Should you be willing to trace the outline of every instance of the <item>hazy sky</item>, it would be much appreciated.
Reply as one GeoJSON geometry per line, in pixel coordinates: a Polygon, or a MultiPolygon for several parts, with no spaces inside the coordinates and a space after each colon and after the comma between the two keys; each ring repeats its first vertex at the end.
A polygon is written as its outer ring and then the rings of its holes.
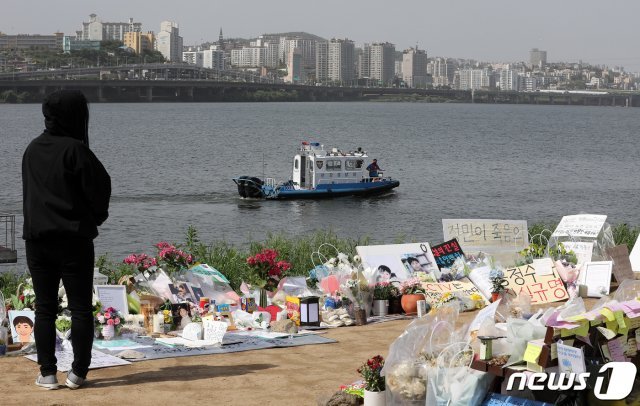
{"type": "Polygon", "coordinates": [[[513,0],[448,0],[444,1],[414,0],[327,0],[323,1],[285,0],[266,1],[246,0],[163,0],[147,1],[123,0],[98,1],[90,0],[64,0],[56,2],[41,0],[2,0],[0,11],[0,31],[10,34],[26,33],[49,34],[58,31],[73,35],[94,12],[103,22],[124,22],[130,17],[143,24],[143,30],[158,32],[161,20],[177,21],[186,45],[216,40],[221,27],[225,37],[255,37],[263,33],[304,31],[327,38],[350,38],[359,46],[366,42],[390,41],[399,51],[416,44],[430,56],[442,56],[496,62],[528,61],[530,49],[535,47],[548,51],[548,62],[569,61],[625,67],[627,71],[640,71],[637,20],[640,15],[640,0],[540,0],[529,2],[513,0]]]}

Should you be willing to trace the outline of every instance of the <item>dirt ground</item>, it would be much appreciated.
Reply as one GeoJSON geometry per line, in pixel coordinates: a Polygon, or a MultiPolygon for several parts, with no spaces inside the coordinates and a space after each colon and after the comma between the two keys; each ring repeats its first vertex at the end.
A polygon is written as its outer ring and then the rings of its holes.
{"type": "MultiPolygon", "coordinates": [[[[337,340],[337,343],[200,356],[174,358],[137,362],[127,366],[90,370],[87,386],[75,391],[64,388],[48,391],[35,386],[34,381],[38,373],[38,364],[22,357],[0,357],[0,367],[3,373],[0,405],[68,405],[77,404],[138,405],[191,404],[195,402],[211,405],[315,405],[331,396],[340,386],[360,379],[356,369],[369,358],[378,354],[386,357],[390,345],[404,330],[411,320],[399,320],[371,325],[344,327],[328,330],[324,336],[337,340]]],[[[461,314],[459,325],[469,322],[475,316],[475,312],[461,314]]],[[[64,382],[65,375],[59,372],[58,380],[64,382]]]]}

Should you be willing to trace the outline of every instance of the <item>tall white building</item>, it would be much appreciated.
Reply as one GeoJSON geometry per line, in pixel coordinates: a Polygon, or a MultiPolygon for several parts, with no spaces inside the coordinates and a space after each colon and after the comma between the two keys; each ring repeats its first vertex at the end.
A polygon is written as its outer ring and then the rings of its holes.
{"type": "Polygon", "coordinates": [[[317,42],[316,47],[316,81],[319,83],[326,83],[329,79],[328,65],[329,57],[329,42],[322,41],[324,42],[317,42]]]}
{"type": "Polygon", "coordinates": [[[505,68],[500,73],[500,91],[516,91],[520,89],[519,81],[519,77],[516,71],[508,68],[505,68]]]}
{"type": "Polygon", "coordinates": [[[265,66],[266,48],[262,47],[243,47],[243,48],[231,50],[231,65],[235,67],[258,67],[265,66]]]}
{"type": "MultiPolygon", "coordinates": [[[[374,43],[369,47],[370,57],[370,78],[382,86],[389,86],[392,84],[395,74],[395,46],[390,43],[386,42],[384,43],[374,43]]],[[[363,52],[367,52],[367,46],[363,52]]]]}
{"type": "Polygon", "coordinates": [[[433,82],[434,86],[447,86],[452,85],[454,81],[455,67],[452,61],[446,58],[442,58],[438,57],[432,63],[431,72],[430,72],[433,76],[433,82]]]}
{"type": "Polygon", "coordinates": [[[182,61],[183,39],[179,34],[179,28],[177,23],[169,21],[163,21],[160,26],[160,30],[156,38],[156,48],[168,61],[182,61]]]}
{"type": "Polygon", "coordinates": [[[353,41],[346,39],[332,39],[328,44],[328,79],[342,85],[351,85],[355,79],[355,63],[354,59],[355,47],[353,41]]]}
{"type": "Polygon", "coordinates": [[[83,27],[82,31],[77,31],[76,34],[78,40],[89,41],[96,41],[115,40],[124,42],[125,35],[124,34],[128,32],[142,32],[142,24],[138,22],[134,22],[130,17],[128,22],[103,22],[99,20],[96,14],[90,14],[89,22],[83,22],[83,27]]]}
{"type": "Polygon", "coordinates": [[[224,51],[215,48],[217,46],[212,46],[207,50],[191,50],[183,52],[183,61],[187,63],[201,67],[218,70],[225,70],[225,58],[224,51]]]}
{"type": "Polygon", "coordinates": [[[304,81],[303,57],[302,50],[295,48],[293,50],[289,50],[288,54],[287,69],[288,73],[284,80],[288,83],[296,84],[304,81]]]}
{"type": "Polygon", "coordinates": [[[462,69],[458,71],[459,79],[458,90],[469,90],[488,89],[490,86],[490,74],[489,70],[485,69],[462,69]]]}
{"type": "Polygon", "coordinates": [[[403,80],[406,86],[412,88],[422,88],[426,87],[427,81],[427,55],[426,51],[417,49],[417,48],[410,48],[404,51],[403,52],[402,70],[401,71],[403,80]]]}

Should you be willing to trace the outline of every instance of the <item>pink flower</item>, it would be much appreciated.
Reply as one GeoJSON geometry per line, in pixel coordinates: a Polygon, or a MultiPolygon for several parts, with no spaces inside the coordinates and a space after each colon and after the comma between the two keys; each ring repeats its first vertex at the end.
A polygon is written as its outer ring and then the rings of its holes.
{"type": "Polygon", "coordinates": [[[117,316],[114,320],[114,325],[119,325],[120,323],[120,318],[117,318],[117,316]]]}
{"type": "Polygon", "coordinates": [[[107,324],[112,326],[112,325],[116,324],[115,323],[113,319],[109,319],[108,321],[107,319],[107,324]]]}
{"type": "Polygon", "coordinates": [[[105,312],[104,317],[107,319],[111,319],[111,315],[112,317],[111,313],[107,312],[105,312]]]}

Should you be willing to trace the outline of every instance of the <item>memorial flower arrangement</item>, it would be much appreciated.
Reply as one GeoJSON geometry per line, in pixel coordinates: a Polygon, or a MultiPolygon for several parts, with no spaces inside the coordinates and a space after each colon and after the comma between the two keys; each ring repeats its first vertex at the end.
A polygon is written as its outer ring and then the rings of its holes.
{"type": "Polygon", "coordinates": [[[9,300],[11,308],[14,310],[20,310],[29,309],[34,310],[35,302],[35,293],[33,288],[32,279],[28,277],[25,282],[19,285],[15,295],[11,295],[9,300]]]}
{"type": "Polygon", "coordinates": [[[389,282],[379,282],[374,285],[373,294],[373,300],[387,300],[394,297],[394,290],[397,290],[397,288],[389,282]]]}
{"type": "Polygon", "coordinates": [[[116,334],[119,332],[122,325],[121,321],[123,320],[122,314],[112,307],[108,307],[100,312],[96,313],[95,318],[98,327],[109,326],[113,326],[116,334]]]}
{"type": "Polygon", "coordinates": [[[158,260],[154,257],[150,257],[146,254],[131,254],[124,259],[123,263],[133,266],[138,272],[142,273],[148,270],[150,267],[158,265],[158,260]]]}
{"type": "Polygon", "coordinates": [[[491,283],[492,287],[492,293],[500,293],[506,289],[507,280],[504,276],[504,272],[500,269],[492,269],[489,274],[489,279],[491,283]]]}
{"type": "Polygon", "coordinates": [[[252,283],[268,291],[274,291],[277,287],[283,273],[291,269],[291,265],[289,262],[282,260],[277,260],[279,255],[277,251],[273,249],[263,249],[262,251],[246,259],[246,263],[254,270],[254,274],[252,276],[252,283]]]}
{"type": "Polygon", "coordinates": [[[413,277],[408,279],[402,282],[400,286],[400,290],[403,295],[417,294],[421,294],[425,293],[421,280],[417,277],[413,277]]]}
{"type": "Polygon", "coordinates": [[[377,355],[365,362],[357,371],[364,378],[364,389],[373,392],[380,392],[385,390],[385,377],[381,376],[381,371],[384,365],[384,357],[377,355]]]}
{"type": "Polygon", "coordinates": [[[179,271],[184,268],[187,268],[194,263],[194,259],[192,255],[185,252],[166,242],[160,242],[154,245],[158,251],[158,255],[157,264],[167,271],[168,274],[172,274],[179,271]]]}

